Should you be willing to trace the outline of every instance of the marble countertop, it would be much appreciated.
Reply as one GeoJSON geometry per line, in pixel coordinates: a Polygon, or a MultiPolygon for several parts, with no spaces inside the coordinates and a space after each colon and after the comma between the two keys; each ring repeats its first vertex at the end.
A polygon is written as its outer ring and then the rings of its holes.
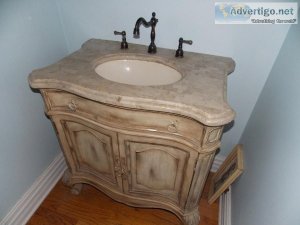
{"type": "Polygon", "coordinates": [[[93,100],[122,107],[150,110],[172,113],[190,117],[208,126],[217,126],[226,124],[233,120],[235,115],[233,110],[226,101],[227,76],[234,71],[235,65],[234,61],[230,58],[189,52],[185,52],[184,58],[174,58],[175,50],[158,48],[157,53],[152,55],[147,53],[147,46],[133,44],[129,43],[129,49],[123,50],[120,49],[120,42],[96,39],[91,39],[84,43],[80,49],[66,57],[56,63],[41,69],[34,70],[28,77],[31,88],[42,89],[47,88],[64,90],[93,100]],[[168,85],[154,86],[138,86],[118,83],[107,80],[98,75],[95,71],[95,67],[102,62],[117,59],[125,59],[143,59],[162,63],[170,66],[179,71],[183,75],[182,79],[174,83],[168,85]]]}

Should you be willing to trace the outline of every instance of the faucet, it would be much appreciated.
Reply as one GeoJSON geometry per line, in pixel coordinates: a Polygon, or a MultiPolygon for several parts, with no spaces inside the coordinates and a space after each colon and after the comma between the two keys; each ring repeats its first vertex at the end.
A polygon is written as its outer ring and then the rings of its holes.
{"type": "Polygon", "coordinates": [[[178,48],[176,52],[175,57],[179,57],[183,58],[184,53],[182,47],[183,43],[187,44],[192,45],[193,41],[191,40],[184,40],[181,36],[179,39],[179,43],[178,48]]]}
{"type": "Polygon", "coordinates": [[[121,49],[128,49],[128,44],[126,40],[126,32],[124,31],[118,32],[120,31],[114,31],[114,34],[117,35],[122,35],[121,49]]]}
{"type": "Polygon", "coordinates": [[[156,54],[156,46],[154,42],[155,38],[155,27],[158,21],[159,20],[155,18],[156,14],[155,11],[154,13],[153,11],[151,20],[148,22],[142,17],[139,18],[136,22],[134,29],[133,34],[135,38],[139,38],[140,33],[139,30],[140,25],[142,24],[147,28],[151,26],[151,32],[150,34],[151,42],[148,48],[148,53],[154,54],[155,52],[156,54]]]}

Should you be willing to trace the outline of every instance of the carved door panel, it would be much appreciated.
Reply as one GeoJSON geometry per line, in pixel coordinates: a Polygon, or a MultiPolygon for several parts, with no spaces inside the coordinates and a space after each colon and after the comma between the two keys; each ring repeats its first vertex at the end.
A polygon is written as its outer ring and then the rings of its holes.
{"type": "Polygon", "coordinates": [[[174,203],[183,207],[188,194],[189,188],[192,178],[197,156],[198,154],[191,149],[181,144],[175,143],[173,141],[163,140],[144,137],[119,134],[119,144],[122,168],[127,168],[123,172],[123,181],[124,193],[161,202],[161,201],[174,203]]]}
{"type": "Polygon", "coordinates": [[[62,126],[70,153],[64,155],[70,155],[66,158],[73,169],[72,173],[76,176],[87,178],[89,181],[106,186],[106,188],[113,188],[122,191],[122,180],[120,175],[119,154],[117,143],[117,135],[115,132],[101,128],[91,123],[74,118],[68,119],[61,119],[60,122],[62,126]]]}

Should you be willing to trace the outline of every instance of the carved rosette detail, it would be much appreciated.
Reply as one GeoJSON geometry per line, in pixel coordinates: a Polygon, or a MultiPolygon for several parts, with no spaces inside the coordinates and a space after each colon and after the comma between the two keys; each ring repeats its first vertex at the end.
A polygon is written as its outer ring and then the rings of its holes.
{"type": "Polygon", "coordinates": [[[69,102],[68,104],[69,105],[67,105],[70,111],[72,112],[76,112],[78,106],[77,105],[76,101],[75,100],[71,100],[70,104],[69,102]]]}
{"type": "Polygon", "coordinates": [[[115,158],[115,169],[116,175],[123,178],[123,179],[127,179],[128,175],[129,175],[129,171],[127,169],[126,162],[125,158],[121,158],[121,160],[117,155],[115,158]]]}
{"type": "Polygon", "coordinates": [[[115,170],[116,176],[120,177],[122,173],[121,170],[122,170],[120,162],[120,158],[117,156],[115,156],[115,170]]]}

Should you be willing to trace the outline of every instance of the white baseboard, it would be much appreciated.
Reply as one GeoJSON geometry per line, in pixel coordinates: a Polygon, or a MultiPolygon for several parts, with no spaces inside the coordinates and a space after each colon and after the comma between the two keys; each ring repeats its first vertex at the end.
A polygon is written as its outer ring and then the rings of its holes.
{"type": "Polygon", "coordinates": [[[228,191],[223,193],[220,197],[219,204],[219,225],[231,225],[231,186],[230,186],[228,191]]]}
{"type": "Polygon", "coordinates": [[[49,166],[36,180],[32,185],[10,211],[3,219],[0,223],[0,225],[25,225],[49,193],[58,181],[62,176],[66,168],[66,164],[63,156],[61,152],[49,166]]]}
{"type": "Polygon", "coordinates": [[[226,157],[221,155],[216,155],[214,160],[213,163],[213,164],[210,171],[212,172],[216,172],[224,161],[225,161],[226,157]]]}
{"type": "MultiPolygon", "coordinates": [[[[25,225],[55,185],[62,176],[67,167],[66,166],[63,155],[60,153],[49,166],[37,179],[10,211],[3,219],[0,223],[0,225],[25,225]]],[[[225,156],[217,155],[214,160],[211,170],[211,172],[216,172],[225,159],[225,156]]],[[[224,225],[231,225],[229,224],[221,224],[224,225]]]]}

